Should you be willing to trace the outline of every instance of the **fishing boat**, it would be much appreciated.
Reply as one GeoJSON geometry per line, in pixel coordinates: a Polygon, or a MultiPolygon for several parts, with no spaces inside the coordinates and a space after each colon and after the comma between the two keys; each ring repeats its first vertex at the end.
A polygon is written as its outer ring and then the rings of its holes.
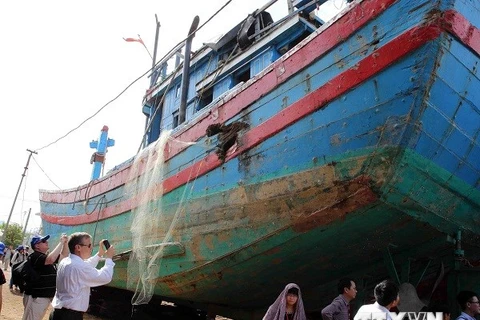
{"type": "Polygon", "coordinates": [[[355,278],[359,289],[357,306],[370,299],[372,286],[386,278],[414,284],[421,298],[437,298],[453,306],[455,294],[461,289],[480,290],[480,76],[480,0],[355,0],[328,22],[317,18],[314,10],[325,1],[292,0],[286,17],[275,21],[268,12],[271,0],[215,42],[190,51],[199,22],[195,18],[188,37],[157,63],[151,74],[152,83],[144,98],[142,111],[147,118],[144,147],[137,156],[124,162],[104,176],[81,186],[59,191],[40,190],[43,231],[51,235],[86,230],[96,239],[108,238],[117,251],[114,279],[108,286],[133,292],[132,304],[146,304],[154,296],[238,319],[258,319],[288,282],[300,284],[307,312],[318,311],[336,296],[335,282],[346,275],[355,278]]]}

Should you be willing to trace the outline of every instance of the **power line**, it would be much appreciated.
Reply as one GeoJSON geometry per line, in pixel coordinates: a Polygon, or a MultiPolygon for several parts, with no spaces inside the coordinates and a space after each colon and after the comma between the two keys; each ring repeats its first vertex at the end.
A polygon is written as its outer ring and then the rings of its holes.
{"type": "Polygon", "coordinates": [[[62,189],[54,182],[53,181],[46,173],[41,166],[40,166],[35,157],[33,157],[33,159],[36,164],[48,179],[48,180],[60,190],[62,189]]]}
{"type": "MultiPolygon", "coordinates": [[[[116,100],[134,84],[150,72],[157,67],[158,63],[156,63],[154,67],[149,69],[131,83],[114,98],[105,104],[98,110],[93,114],[85,119],[80,124],[55,140],[47,144],[42,147],[34,150],[37,152],[55,144],[69,135],[81,127],[81,126],[94,117],[110,104],[116,100]]],[[[192,33],[197,32],[209,22],[228,5],[233,1],[229,0],[199,27],[192,33]]],[[[163,60],[167,56],[180,44],[185,41],[190,36],[189,34],[186,38],[181,41],[161,59],[160,58],[159,62],[163,60]]]]}
{"type": "Polygon", "coordinates": [[[132,82],[116,96],[116,97],[109,101],[105,104],[98,110],[95,113],[84,120],[78,125],[74,128],[69,131],[65,134],[54,141],[42,147],[35,150],[37,152],[46,148],[58,142],[66,137],[78,129],[89,120],[96,116],[99,113],[106,107],[110,104],[116,100],[134,84],[147,74],[150,70],[150,69],[144,73],[132,82]]]}

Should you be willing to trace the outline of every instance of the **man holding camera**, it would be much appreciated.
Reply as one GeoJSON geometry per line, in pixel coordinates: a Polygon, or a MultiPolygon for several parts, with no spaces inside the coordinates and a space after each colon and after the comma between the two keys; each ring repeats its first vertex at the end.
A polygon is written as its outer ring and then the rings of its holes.
{"type": "Polygon", "coordinates": [[[109,246],[108,241],[104,240],[100,241],[98,253],[92,256],[92,240],[90,234],[83,232],[72,233],[68,242],[68,246],[70,251],[70,256],[62,260],[58,268],[56,286],[56,292],[52,302],[53,310],[50,316],[50,320],[72,320],[83,319],[83,313],[87,311],[89,304],[90,292],[90,288],[107,284],[112,280],[113,274],[113,270],[115,263],[112,261],[115,251],[113,246],[109,246]],[[106,257],[105,264],[101,269],[95,268],[103,255],[106,257]],[[109,249],[104,248],[105,245],[109,249]]]}

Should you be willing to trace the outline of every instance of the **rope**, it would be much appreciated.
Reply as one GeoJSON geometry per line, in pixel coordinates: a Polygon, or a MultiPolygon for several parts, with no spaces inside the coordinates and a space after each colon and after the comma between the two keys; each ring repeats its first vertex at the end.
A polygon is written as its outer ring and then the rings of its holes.
{"type": "MultiPolygon", "coordinates": [[[[101,211],[101,206],[102,206],[101,204],[98,210],[97,217],[95,224],[94,233],[93,231],[92,239],[92,243],[95,243],[95,240],[96,232],[99,220],[99,216],[101,211]]],[[[105,207],[107,203],[106,201],[106,197],[104,194],[103,197],[99,199],[99,200],[94,208],[90,213],[85,213],[88,214],[92,214],[95,210],[96,208],[103,199],[104,201],[105,207]]]]}

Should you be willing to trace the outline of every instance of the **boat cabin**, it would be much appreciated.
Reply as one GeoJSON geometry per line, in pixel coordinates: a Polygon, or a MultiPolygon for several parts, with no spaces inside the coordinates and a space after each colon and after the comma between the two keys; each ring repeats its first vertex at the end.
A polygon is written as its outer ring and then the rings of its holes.
{"type": "Polygon", "coordinates": [[[175,130],[182,125],[181,108],[184,104],[185,124],[190,122],[248,81],[313,32],[324,22],[316,16],[314,10],[327,0],[316,1],[294,0],[290,9],[289,14],[278,21],[274,21],[269,13],[264,9],[267,5],[251,14],[244,20],[228,32],[215,43],[207,43],[195,52],[188,53],[182,52],[185,42],[181,43],[159,62],[151,74],[152,84],[144,99],[143,112],[148,119],[146,145],[157,140],[162,130],[175,130]],[[192,57],[188,68],[182,67],[186,53],[192,57]],[[187,83],[186,97],[182,97],[182,84],[187,83]],[[186,69],[188,77],[188,82],[182,77],[186,69]]]}

